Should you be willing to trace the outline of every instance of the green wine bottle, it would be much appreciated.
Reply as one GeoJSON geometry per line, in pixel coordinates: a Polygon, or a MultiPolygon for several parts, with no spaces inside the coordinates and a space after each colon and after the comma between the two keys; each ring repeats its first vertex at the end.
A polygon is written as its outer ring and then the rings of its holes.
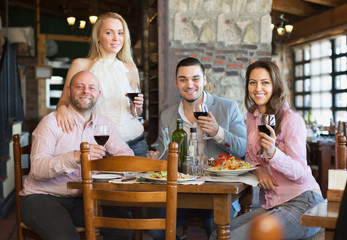
{"type": "Polygon", "coordinates": [[[173,132],[172,136],[172,140],[173,142],[177,142],[180,146],[179,151],[179,155],[178,170],[179,172],[183,172],[183,167],[184,159],[187,154],[187,134],[183,129],[183,123],[182,119],[177,119],[177,127],[175,131],[173,132]]]}

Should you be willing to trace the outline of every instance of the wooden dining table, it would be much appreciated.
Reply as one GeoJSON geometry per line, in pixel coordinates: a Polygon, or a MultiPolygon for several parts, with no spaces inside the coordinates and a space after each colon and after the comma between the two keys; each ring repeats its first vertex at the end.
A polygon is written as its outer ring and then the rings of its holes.
{"type": "MultiPolygon", "coordinates": [[[[243,183],[206,182],[201,185],[185,184],[178,184],[177,189],[178,195],[177,208],[204,209],[212,209],[214,214],[214,221],[217,227],[217,239],[230,239],[230,224],[232,219],[231,214],[232,202],[239,199],[242,210],[240,211],[243,213],[250,211],[252,200],[252,194],[253,188],[250,186],[243,183]]],[[[99,188],[108,189],[124,190],[159,191],[165,190],[166,184],[130,183],[120,183],[98,182],[93,182],[93,185],[99,188]]],[[[67,187],[71,189],[82,189],[82,182],[68,182],[67,187]]],[[[145,204],[139,207],[166,207],[157,204],[154,206],[149,204],[145,204]]]]}

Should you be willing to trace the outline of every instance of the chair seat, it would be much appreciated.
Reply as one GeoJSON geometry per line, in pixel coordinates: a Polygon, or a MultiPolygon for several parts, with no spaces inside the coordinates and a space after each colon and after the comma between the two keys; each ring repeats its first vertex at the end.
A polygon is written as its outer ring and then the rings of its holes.
{"type": "MultiPolygon", "coordinates": [[[[75,227],[77,232],[80,233],[84,232],[85,230],[85,228],[83,227],[75,227]]],[[[28,230],[32,231],[25,223],[21,222],[21,227],[28,230]]]]}

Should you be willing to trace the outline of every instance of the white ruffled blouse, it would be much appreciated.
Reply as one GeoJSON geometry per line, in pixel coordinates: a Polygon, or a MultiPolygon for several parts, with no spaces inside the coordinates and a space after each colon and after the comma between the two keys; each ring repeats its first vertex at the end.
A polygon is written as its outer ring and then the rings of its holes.
{"type": "Polygon", "coordinates": [[[90,71],[98,77],[101,93],[95,108],[96,113],[105,115],[114,122],[120,134],[124,141],[132,140],[141,135],[144,130],[143,126],[138,119],[133,118],[131,113],[129,100],[125,95],[128,91],[132,91],[129,81],[126,74],[128,71],[123,62],[117,59],[99,59],[94,64],[90,71]]]}

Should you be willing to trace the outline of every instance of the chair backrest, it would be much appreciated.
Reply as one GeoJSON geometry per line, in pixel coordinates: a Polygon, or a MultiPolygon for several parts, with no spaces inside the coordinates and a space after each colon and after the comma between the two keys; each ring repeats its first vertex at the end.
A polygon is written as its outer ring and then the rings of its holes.
{"type": "Polygon", "coordinates": [[[133,156],[113,156],[90,161],[89,148],[89,144],[84,141],[81,145],[81,162],[82,168],[83,190],[85,220],[85,224],[87,240],[92,239],[96,239],[96,228],[103,227],[125,229],[162,229],[166,230],[166,240],[172,240],[176,239],[177,194],[178,145],[174,142],[170,143],[168,161],[158,160],[133,156]],[[154,171],[167,171],[167,181],[166,188],[162,191],[150,192],[148,189],[148,184],[141,184],[144,188],[139,191],[125,191],[101,189],[92,184],[92,171],[129,171],[133,172],[154,171]],[[128,202],[130,206],[135,203],[140,203],[140,204],[152,202],[157,203],[166,203],[166,218],[158,219],[136,219],[114,218],[104,217],[99,214],[96,207],[97,200],[105,200],[109,201],[122,202],[124,207],[128,202]]]}
{"type": "MultiPolygon", "coordinates": [[[[16,135],[13,135],[13,147],[14,159],[15,181],[16,205],[16,211],[17,229],[18,239],[21,240],[23,239],[23,235],[22,231],[23,231],[21,224],[22,220],[21,219],[20,213],[21,199],[19,195],[19,194],[23,187],[23,177],[29,174],[30,170],[30,166],[26,168],[22,168],[22,155],[28,154],[30,157],[31,149],[31,144],[23,147],[21,147],[20,142],[20,137],[18,134],[14,134],[16,135]]],[[[30,160],[29,163],[30,164],[30,160]]]]}
{"type": "Polygon", "coordinates": [[[347,154],[346,141],[346,137],[343,135],[338,135],[335,143],[335,147],[336,153],[335,158],[336,168],[339,169],[346,169],[347,165],[347,154]]]}
{"type": "Polygon", "coordinates": [[[335,168],[338,169],[345,169],[346,167],[346,156],[347,158],[346,149],[346,139],[347,137],[346,122],[339,121],[338,123],[337,132],[335,135],[335,168]]]}

